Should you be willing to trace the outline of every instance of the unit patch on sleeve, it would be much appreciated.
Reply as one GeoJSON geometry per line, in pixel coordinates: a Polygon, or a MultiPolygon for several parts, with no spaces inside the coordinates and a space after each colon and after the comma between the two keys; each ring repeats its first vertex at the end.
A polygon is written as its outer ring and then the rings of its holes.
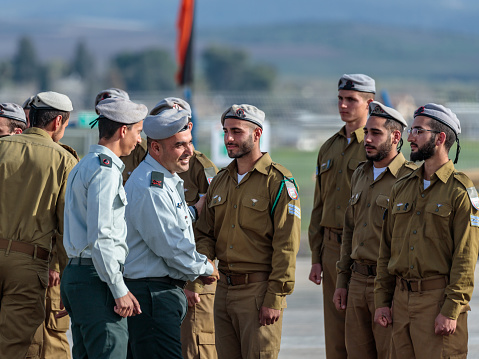
{"type": "Polygon", "coordinates": [[[294,181],[294,179],[288,180],[290,179],[285,179],[285,183],[289,197],[294,200],[297,200],[299,197],[294,181]]]}
{"type": "Polygon", "coordinates": [[[468,190],[467,191],[472,204],[476,210],[479,210],[479,198],[478,193],[475,187],[470,187],[466,189],[468,190]]]}
{"type": "Polygon", "coordinates": [[[301,212],[300,208],[292,204],[288,204],[288,214],[294,215],[300,219],[301,219],[301,212]]]}
{"type": "Polygon", "coordinates": [[[152,171],[151,174],[151,182],[150,186],[159,187],[159,188],[163,188],[164,179],[164,175],[162,172],[152,171]]]}
{"type": "Polygon", "coordinates": [[[111,168],[112,166],[112,160],[110,156],[101,153],[99,154],[100,162],[101,166],[103,166],[111,168]]]}

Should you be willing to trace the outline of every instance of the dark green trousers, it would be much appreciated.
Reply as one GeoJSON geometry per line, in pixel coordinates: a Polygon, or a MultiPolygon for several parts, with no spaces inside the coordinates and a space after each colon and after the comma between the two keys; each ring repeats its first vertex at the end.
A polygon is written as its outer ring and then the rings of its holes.
{"type": "Polygon", "coordinates": [[[72,354],[74,359],[89,359],[112,358],[119,359],[127,357],[128,335],[127,320],[114,312],[115,301],[106,283],[100,280],[94,266],[76,265],[69,264],[64,271],[61,282],[61,296],[63,303],[71,318],[71,326],[73,342],[72,354]]]}
{"type": "Polygon", "coordinates": [[[129,289],[139,302],[142,310],[142,314],[128,318],[129,342],[130,347],[129,358],[140,359],[148,358],[177,359],[182,359],[181,332],[181,323],[186,314],[187,308],[187,302],[186,297],[182,289],[174,285],[159,282],[143,281],[126,282],[129,289]]]}

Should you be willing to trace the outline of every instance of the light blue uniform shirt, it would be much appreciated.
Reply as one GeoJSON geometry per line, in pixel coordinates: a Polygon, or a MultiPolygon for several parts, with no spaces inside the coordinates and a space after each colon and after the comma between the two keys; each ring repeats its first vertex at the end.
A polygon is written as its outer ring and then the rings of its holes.
{"type": "Polygon", "coordinates": [[[130,251],[126,260],[124,274],[126,278],[136,279],[150,277],[162,277],[166,276],[184,281],[196,279],[200,275],[209,275],[213,274],[213,268],[205,255],[199,254],[196,250],[192,225],[192,217],[184,199],[183,180],[176,174],[172,174],[148,154],[145,159],[132,173],[125,186],[129,203],[126,209],[126,216],[128,233],[127,241],[130,251]],[[151,186],[151,174],[153,170],[164,174],[163,187],[151,186]]]}
{"type": "Polygon", "coordinates": [[[127,203],[126,194],[122,185],[122,172],[124,168],[123,162],[109,148],[99,145],[92,145],[89,152],[71,171],[68,178],[65,200],[64,221],[64,246],[69,258],[81,257],[86,258],[92,258],[94,266],[101,280],[107,283],[115,299],[127,295],[128,289],[124,283],[119,263],[124,263],[128,252],[126,237],[125,207],[127,203]],[[99,154],[108,155],[111,159],[111,167],[101,165],[99,154]]]}

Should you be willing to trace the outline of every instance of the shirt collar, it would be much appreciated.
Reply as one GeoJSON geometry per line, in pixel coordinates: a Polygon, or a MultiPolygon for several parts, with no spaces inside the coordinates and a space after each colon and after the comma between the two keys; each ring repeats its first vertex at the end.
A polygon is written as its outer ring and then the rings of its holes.
{"type": "MultiPolygon", "coordinates": [[[[268,170],[272,163],[272,160],[269,154],[270,153],[264,152],[262,157],[254,164],[253,168],[248,172],[252,172],[255,170],[265,175],[267,175],[269,171],[268,170]]],[[[226,167],[229,172],[230,176],[236,178],[237,172],[237,170],[236,159],[235,159],[226,167]]]]}
{"type": "Polygon", "coordinates": [[[144,161],[153,168],[154,171],[156,171],[160,172],[164,174],[164,178],[169,180],[172,181],[175,186],[179,182],[183,182],[183,180],[179,177],[177,173],[173,174],[172,174],[162,165],[157,161],[148,153],[147,154],[144,160],[144,161]]]}
{"type": "Polygon", "coordinates": [[[97,145],[91,145],[90,148],[90,152],[99,153],[107,155],[111,157],[112,161],[115,165],[120,171],[121,172],[123,172],[125,166],[123,162],[121,160],[115,153],[105,146],[96,144],[97,145]]]}
{"type": "Polygon", "coordinates": [[[36,127],[30,127],[32,128],[27,128],[24,132],[23,130],[23,134],[31,134],[38,135],[47,139],[50,139],[53,143],[53,140],[51,136],[44,130],[40,128],[36,127]]]}
{"type": "MultiPolygon", "coordinates": [[[[364,131],[362,127],[360,127],[351,133],[351,142],[352,142],[354,138],[358,143],[362,142],[364,139],[364,131]]],[[[346,131],[345,127],[347,126],[343,126],[338,133],[340,135],[346,138],[346,131]]]]}
{"type": "MultiPolygon", "coordinates": [[[[448,162],[447,162],[442,166],[431,176],[431,180],[433,179],[434,175],[438,178],[444,183],[446,183],[450,177],[455,171],[454,165],[452,161],[448,159],[448,162]]],[[[413,176],[416,176],[423,179],[424,168],[424,162],[418,169],[414,171],[413,176]]]]}

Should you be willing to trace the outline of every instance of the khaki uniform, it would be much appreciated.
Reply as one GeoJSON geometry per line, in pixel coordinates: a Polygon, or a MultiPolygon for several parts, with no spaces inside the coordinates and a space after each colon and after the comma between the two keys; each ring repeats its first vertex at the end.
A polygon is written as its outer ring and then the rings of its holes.
{"type": "Polygon", "coordinates": [[[374,304],[374,282],[384,214],[388,204],[390,191],[396,180],[412,172],[417,167],[414,163],[406,161],[402,153],[399,153],[379,176],[374,181],[373,164],[372,160],[365,162],[356,169],[351,180],[351,197],[349,205],[346,211],[341,249],[341,258],[337,265],[337,288],[348,288],[345,332],[346,336],[346,346],[349,359],[358,358],[387,358],[391,339],[391,327],[385,329],[374,322],[375,309],[374,304]]]}
{"type": "Polygon", "coordinates": [[[0,249],[0,284],[2,288],[0,316],[0,353],[7,358],[24,358],[36,330],[45,318],[45,292],[48,285],[48,254],[52,248],[52,235],[57,232],[57,248],[60,268],[65,268],[67,256],[62,244],[64,199],[67,177],[76,162],[73,156],[54,142],[46,132],[38,128],[29,128],[22,134],[0,139],[0,191],[2,200],[0,202],[0,242],[9,244],[6,249],[0,249]]]}
{"type": "Polygon", "coordinates": [[[141,143],[137,145],[131,153],[127,156],[121,156],[120,158],[125,165],[125,167],[122,174],[123,178],[123,184],[124,186],[134,169],[139,165],[141,161],[143,161],[146,156],[147,152],[147,139],[142,139],[141,143]]]}
{"type": "Polygon", "coordinates": [[[382,233],[375,288],[375,308],[390,307],[394,299],[392,344],[391,349],[393,357],[422,357],[433,358],[454,356],[458,358],[467,357],[467,311],[473,290],[475,265],[478,257],[479,225],[478,211],[471,203],[473,196],[468,195],[468,187],[472,192],[473,184],[467,176],[455,170],[450,160],[431,176],[430,186],[424,190],[423,166],[399,181],[393,186],[382,233]],[[435,335],[434,330],[435,317],[440,313],[451,319],[457,319],[457,328],[455,334],[448,336],[435,335]]]}
{"type": "Polygon", "coordinates": [[[207,255],[211,259],[218,258],[219,262],[218,268],[223,278],[218,284],[215,302],[216,345],[219,358],[257,358],[261,354],[274,359],[279,354],[281,335],[281,320],[274,324],[261,327],[259,321],[259,313],[261,306],[281,310],[286,307],[285,296],[293,292],[296,257],[300,240],[300,210],[298,196],[289,171],[282,166],[273,162],[266,152],[238,185],[237,178],[236,160],[219,172],[208,189],[206,204],[196,228],[198,232],[197,250],[207,255]],[[241,278],[245,284],[226,285],[226,274],[233,284],[235,278],[241,278]],[[255,276],[260,279],[247,281],[255,276]]]}
{"type": "Polygon", "coordinates": [[[332,300],[336,286],[336,263],[340,258],[340,251],[342,231],[344,220],[344,216],[350,196],[351,178],[354,171],[361,162],[367,160],[363,145],[364,133],[362,127],[352,132],[349,145],[344,126],[339,132],[334,135],[323,144],[318,155],[316,184],[313,209],[308,232],[313,264],[321,263],[323,272],[323,277],[322,281],[325,330],[326,354],[327,358],[346,358],[347,354],[344,340],[345,334],[345,312],[337,311],[332,300]]]}
{"type": "MultiPolygon", "coordinates": [[[[186,316],[182,323],[181,328],[182,355],[185,359],[202,358],[209,358],[213,359],[217,357],[215,345],[215,337],[213,311],[214,302],[216,287],[216,283],[209,285],[203,285],[202,281],[198,279],[193,282],[187,282],[186,289],[200,294],[200,302],[193,307],[188,307],[188,311],[186,316]]],[[[190,160],[189,170],[178,175],[184,180],[185,198],[189,206],[194,205],[199,199],[200,195],[205,195],[208,188],[209,184],[218,171],[217,167],[202,153],[195,150],[193,155],[190,160]]],[[[195,222],[193,226],[195,229],[195,222]]]]}

